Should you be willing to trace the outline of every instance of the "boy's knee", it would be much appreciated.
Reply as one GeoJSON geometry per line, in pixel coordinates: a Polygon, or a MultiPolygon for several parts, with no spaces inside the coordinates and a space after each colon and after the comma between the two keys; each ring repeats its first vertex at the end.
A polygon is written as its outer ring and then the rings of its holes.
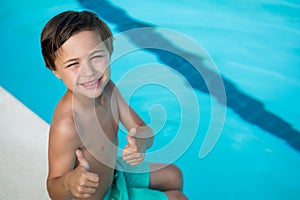
{"type": "Polygon", "coordinates": [[[182,172],[178,167],[172,164],[168,166],[168,175],[169,173],[168,179],[169,185],[171,185],[173,189],[182,190],[183,183],[183,179],[182,172]]]}

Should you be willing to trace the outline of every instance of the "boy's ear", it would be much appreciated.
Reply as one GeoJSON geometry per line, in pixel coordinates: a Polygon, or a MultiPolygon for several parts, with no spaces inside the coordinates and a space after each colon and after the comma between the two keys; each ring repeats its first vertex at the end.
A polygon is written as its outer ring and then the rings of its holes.
{"type": "Polygon", "coordinates": [[[61,79],[60,73],[58,71],[54,70],[52,70],[53,74],[59,79],[61,79]]]}

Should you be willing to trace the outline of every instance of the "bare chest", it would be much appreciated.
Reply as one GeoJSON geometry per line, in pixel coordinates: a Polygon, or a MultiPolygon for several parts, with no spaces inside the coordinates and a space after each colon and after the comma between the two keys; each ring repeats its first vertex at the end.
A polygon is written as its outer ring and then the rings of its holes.
{"type": "Polygon", "coordinates": [[[118,110],[116,103],[113,98],[107,96],[104,104],[100,106],[96,106],[88,112],[83,112],[78,118],[77,129],[80,141],[82,144],[82,148],[86,149],[96,160],[108,166],[114,166],[117,151],[118,143],[118,138],[117,134],[118,130],[118,123],[119,119],[118,110]]]}

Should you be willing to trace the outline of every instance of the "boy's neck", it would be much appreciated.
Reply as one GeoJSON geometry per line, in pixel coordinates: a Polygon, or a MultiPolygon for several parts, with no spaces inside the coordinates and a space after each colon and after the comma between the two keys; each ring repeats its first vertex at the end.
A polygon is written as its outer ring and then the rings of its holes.
{"type": "Polygon", "coordinates": [[[67,91],[72,95],[73,106],[75,106],[79,108],[90,109],[88,108],[94,109],[96,107],[101,106],[99,107],[104,106],[105,100],[103,92],[99,97],[95,98],[94,99],[85,97],[81,95],[76,95],[71,92],[72,91],[67,91]]]}

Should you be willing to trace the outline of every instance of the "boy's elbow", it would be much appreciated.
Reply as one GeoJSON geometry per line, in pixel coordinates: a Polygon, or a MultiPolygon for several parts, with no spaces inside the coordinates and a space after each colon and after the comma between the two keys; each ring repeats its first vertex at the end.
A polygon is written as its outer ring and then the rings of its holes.
{"type": "Polygon", "coordinates": [[[46,181],[46,186],[48,194],[50,198],[50,199],[54,199],[53,195],[51,191],[51,187],[52,189],[51,185],[52,187],[51,181],[48,177],[46,181]]]}
{"type": "Polygon", "coordinates": [[[56,180],[47,178],[46,185],[47,191],[50,198],[50,199],[54,200],[55,198],[55,189],[53,188],[54,186],[54,181],[56,180]]]}
{"type": "Polygon", "coordinates": [[[147,130],[147,134],[149,138],[154,136],[154,133],[151,127],[147,125],[145,126],[147,130]]]}
{"type": "Polygon", "coordinates": [[[138,129],[138,133],[139,137],[145,140],[146,142],[146,149],[150,148],[153,144],[154,136],[153,130],[149,126],[144,124],[144,125],[139,126],[138,129]]]}
{"type": "Polygon", "coordinates": [[[147,145],[147,149],[151,147],[153,145],[154,139],[154,134],[152,129],[148,126],[147,125],[148,129],[148,133],[149,131],[148,135],[147,139],[148,139],[147,145]]]}
{"type": "Polygon", "coordinates": [[[53,178],[51,179],[48,177],[46,181],[46,186],[48,194],[50,198],[50,199],[55,200],[59,200],[61,199],[68,200],[72,199],[72,195],[69,192],[64,186],[65,185],[61,185],[62,177],[53,178]]]}
{"type": "Polygon", "coordinates": [[[151,147],[153,144],[154,137],[153,136],[149,138],[149,143],[148,141],[147,149],[151,147]]]}

